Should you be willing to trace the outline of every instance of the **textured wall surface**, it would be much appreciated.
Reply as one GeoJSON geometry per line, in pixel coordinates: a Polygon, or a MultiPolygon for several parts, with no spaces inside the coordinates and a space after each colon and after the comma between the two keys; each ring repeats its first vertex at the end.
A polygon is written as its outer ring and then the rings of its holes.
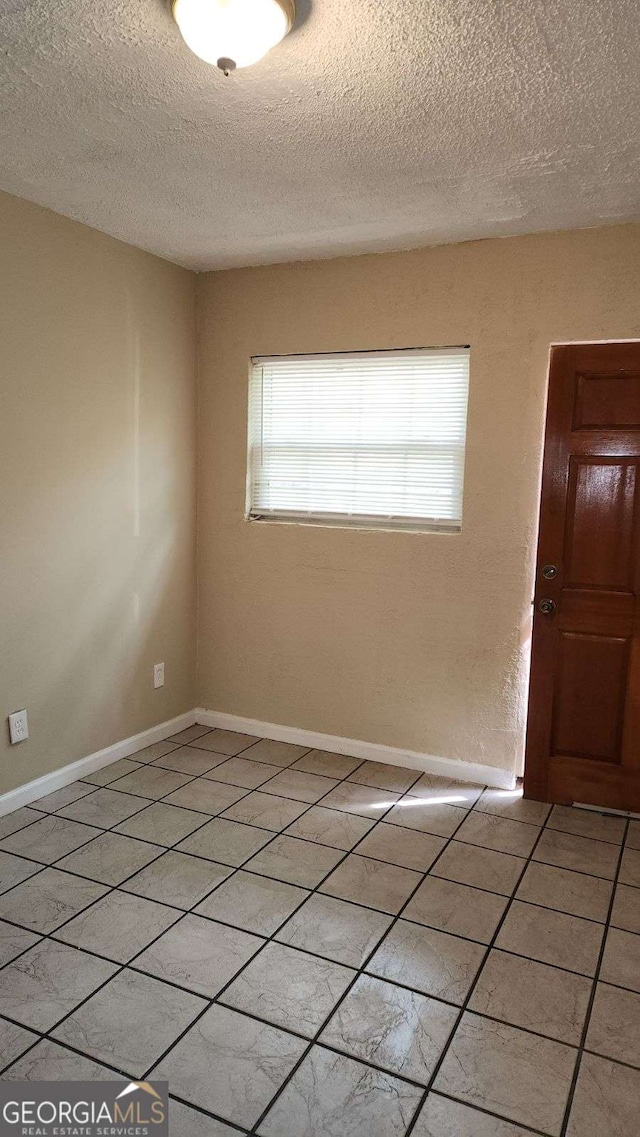
{"type": "Polygon", "coordinates": [[[214,273],[199,277],[201,336],[199,374],[199,705],[230,713],[512,769],[522,753],[531,596],[549,346],[555,340],[640,337],[640,228],[624,226],[481,242],[436,249],[214,273]],[[460,535],[368,531],[244,522],[247,376],[250,355],[455,344],[471,344],[471,377],[463,529],[460,535]]]}
{"type": "Polygon", "coordinates": [[[259,64],[227,78],[188,52],[164,0],[28,0],[5,0],[0,7],[0,186],[189,267],[206,268],[443,243],[478,237],[577,227],[640,218],[640,70],[637,57],[640,5],[629,0],[298,0],[299,20],[292,34],[259,64]]]}
{"type": "Polygon", "coordinates": [[[0,515],[1,521],[0,589],[0,793],[194,707],[194,534],[195,316],[193,275],[29,203],[0,194],[0,424],[0,515]],[[31,738],[10,748],[6,715],[27,706],[31,738]],[[165,660],[166,687],[153,691],[152,664],[165,660]]]}

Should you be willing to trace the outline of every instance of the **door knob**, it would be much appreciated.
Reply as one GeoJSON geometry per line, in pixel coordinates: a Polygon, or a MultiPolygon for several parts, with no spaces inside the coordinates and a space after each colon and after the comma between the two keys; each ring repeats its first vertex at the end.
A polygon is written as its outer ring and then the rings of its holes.
{"type": "Polygon", "coordinates": [[[556,603],[552,599],[544,598],[539,603],[538,607],[540,612],[544,613],[549,615],[555,612],[556,608],[556,603]]]}

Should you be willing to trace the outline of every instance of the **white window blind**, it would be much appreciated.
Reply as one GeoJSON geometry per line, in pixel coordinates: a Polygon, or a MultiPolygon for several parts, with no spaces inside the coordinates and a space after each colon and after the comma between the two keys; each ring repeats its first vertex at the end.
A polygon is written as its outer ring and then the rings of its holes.
{"type": "Polygon", "coordinates": [[[252,519],[274,519],[387,527],[459,529],[461,525],[469,360],[467,347],[253,359],[250,374],[248,496],[247,516],[252,519]]]}

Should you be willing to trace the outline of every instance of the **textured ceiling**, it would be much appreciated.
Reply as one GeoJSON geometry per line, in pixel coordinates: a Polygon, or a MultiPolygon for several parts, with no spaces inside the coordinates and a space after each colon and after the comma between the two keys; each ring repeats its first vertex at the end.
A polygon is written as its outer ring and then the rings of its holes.
{"type": "Polygon", "coordinates": [[[473,238],[640,219],[640,69],[638,62],[640,7],[636,0],[299,0],[295,31],[260,64],[226,78],[188,52],[162,0],[0,0],[0,187],[189,267],[201,269],[440,243],[473,238]]]}

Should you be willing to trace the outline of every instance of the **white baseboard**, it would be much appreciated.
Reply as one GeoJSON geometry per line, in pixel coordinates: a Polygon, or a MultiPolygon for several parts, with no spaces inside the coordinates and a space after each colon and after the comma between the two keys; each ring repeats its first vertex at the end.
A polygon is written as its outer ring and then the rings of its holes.
{"type": "Polygon", "coordinates": [[[194,724],[197,720],[195,711],[189,711],[171,720],[166,721],[31,781],[0,796],[0,816],[4,815],[29,804],[73,782],[139,750],[153,743],[158,742],[194,724]]]}
{"type": "Polygon", "coordinates": [[[22,807],[147,746],[160,741],[198,722],[211,728],[216,727],[384,763],[409,767],[423,772],[467,782],[484,784],[494,788],[513,789],[516,783],[515,774],[499,768],[326,734],[295,727],[270,723],[229,714],[197,708],[146,730],[33,780],[0,796],[0,817],[22,807]]]}
{"type": "Polygon", "coordinates": [[[260,721],[197,707],[193,720],[207,726],[225,729],[352,756],[363,759],[407,767],[435,775],[452,778],[465,782],[478,783],[501,789],[513,789],[517,783],[515,773],[495,767],[341,737],[321,733],[299,728],[260,721]]]}

